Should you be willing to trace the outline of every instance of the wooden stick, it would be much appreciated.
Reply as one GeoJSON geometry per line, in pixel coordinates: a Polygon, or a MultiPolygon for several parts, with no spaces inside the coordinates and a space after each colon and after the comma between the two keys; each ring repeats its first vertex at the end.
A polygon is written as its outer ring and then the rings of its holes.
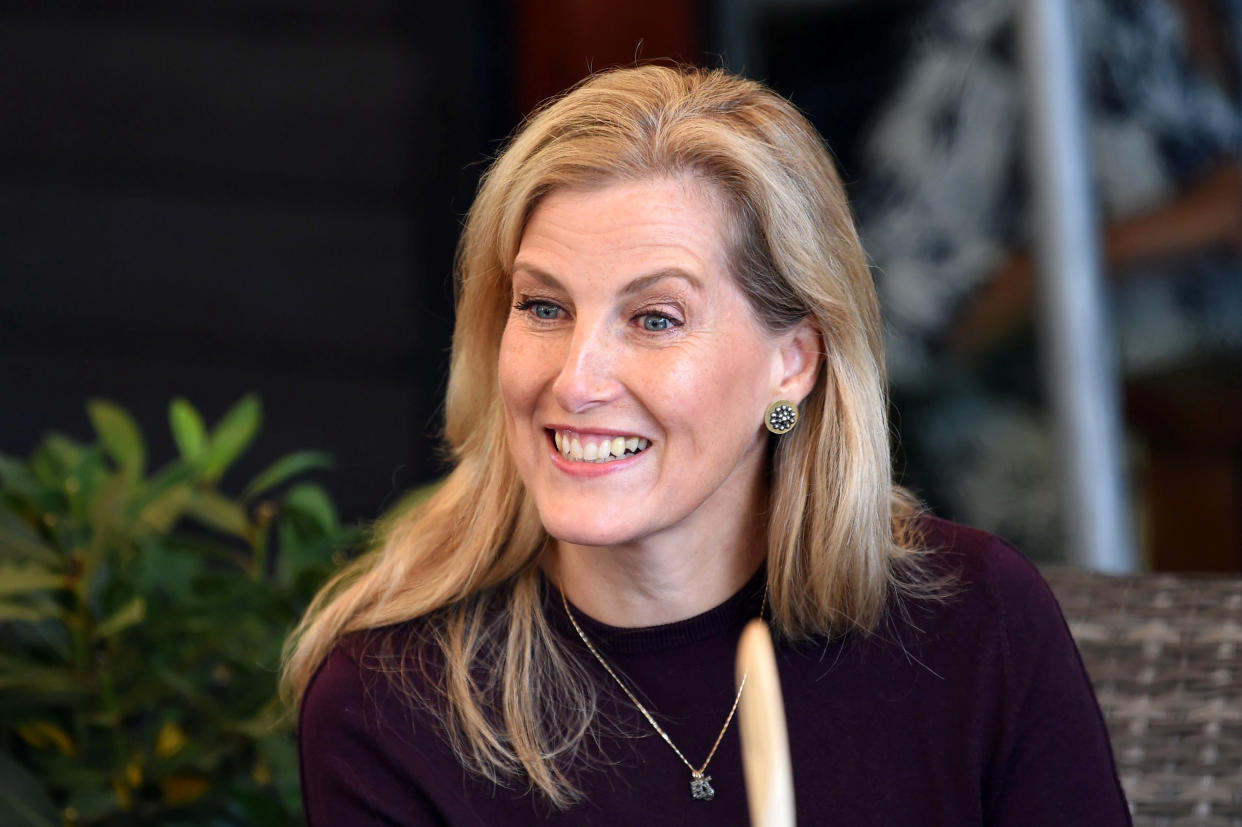
{"type": "Polygon", "coordinates": [[[785,717],[773,645],[767,624],[756,618],[746,626],[739,641],[735,675],[738,682],[745,676],[746,684],[741,696],[739,715],[744,772],[752,827],[793,827],[795,820],[793,782],[785,717]]]}

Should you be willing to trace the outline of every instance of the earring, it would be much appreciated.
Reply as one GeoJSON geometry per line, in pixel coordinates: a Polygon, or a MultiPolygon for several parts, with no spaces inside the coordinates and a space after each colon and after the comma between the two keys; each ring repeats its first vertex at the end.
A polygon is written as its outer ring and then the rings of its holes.
{"type": "Polygon", "coordinates": [[[799,412],[796,404],[788,400],[777,400],[768,407],[765,416],[765,424],[769,431],[779,435],[784,434],[792,430],[798,420],[799,412]]]}

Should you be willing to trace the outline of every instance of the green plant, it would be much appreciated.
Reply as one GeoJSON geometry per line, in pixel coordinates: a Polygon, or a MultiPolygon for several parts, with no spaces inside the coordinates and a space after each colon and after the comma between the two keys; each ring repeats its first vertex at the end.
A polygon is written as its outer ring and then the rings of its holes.
{"type": "Polygon", "coordinates": [[[111,402],[93,401],[86,406],[98,439],[89,445],[53,433],[24,461],[0,456],[0,812],[22,824],[276,824],[297,822],[299,810],[296,758],[289,720],[275,694],[282,640],[342,550],[357,539],[357,530],[341,526],[330,498],[321,487],[293,478],[330,463],[326,454],[302,451],[276,461],[233,498],[220,491],[220,480],[261,426],[261,404],[252,396],[241,399],[210,432],[189,402],[177,399],[170,407],[171,429],[181,457],[148,477],[145,443],[131,416],[111,402]]]}

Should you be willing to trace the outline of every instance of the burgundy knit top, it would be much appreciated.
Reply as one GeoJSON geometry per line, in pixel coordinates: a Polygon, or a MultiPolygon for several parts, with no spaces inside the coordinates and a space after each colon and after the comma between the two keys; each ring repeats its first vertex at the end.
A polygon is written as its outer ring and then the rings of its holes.
{"type": "MultiPolygon", "coordinates": [[[[1100,710],[1055,599],[1035,568],[1011,546],[983,532],[928,518],[924,527],[936,569],[957,574],[955,596],[946,602],[906,602],[904,612],[891,610],[876,633],[776,647],[788,725],[798,822],[803,825],[1127,825],[1130,821],[1100,710]]],[[[736,720],[706,771],[717,794],[710,802],[691,798],[690,773],[587,651],[565,616],[558,593],[548,584],[544,612],[598,682],[606,721],[576,777],[583,799],[569,810],[557,810],[519,778],[498,786],[465,770],[443,736],[443,727],[434,711],[409,703],[371,656],[378,633],[356,634],[342,641],[320,667],[305,696],[299,726],[302,789],[308,825],[747,825],[748,818],[736,720]]],[[[583,630],[694,764],[705,758],[734,700],[733,663],[740,629],[761,609],[763,571],[730,599],[704,614],[676,623],[640,629],[611,628],[575,611],[583,630]]],[[[386,642],[417,639],[417,620],[382,631],[386,642]]]]}

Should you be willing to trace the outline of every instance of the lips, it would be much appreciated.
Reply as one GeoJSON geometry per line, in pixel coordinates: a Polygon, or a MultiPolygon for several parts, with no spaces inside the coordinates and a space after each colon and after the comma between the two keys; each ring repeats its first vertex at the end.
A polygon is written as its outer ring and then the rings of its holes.
{"type": "Polygon", "coordinates": [[[645,438],[634,435],[587,433],[558,429],[552,432],[553,438],[557,451],[569,462],[579,462],[607,463],[633,456],[645,450],[651,443],[645,438]]]}

